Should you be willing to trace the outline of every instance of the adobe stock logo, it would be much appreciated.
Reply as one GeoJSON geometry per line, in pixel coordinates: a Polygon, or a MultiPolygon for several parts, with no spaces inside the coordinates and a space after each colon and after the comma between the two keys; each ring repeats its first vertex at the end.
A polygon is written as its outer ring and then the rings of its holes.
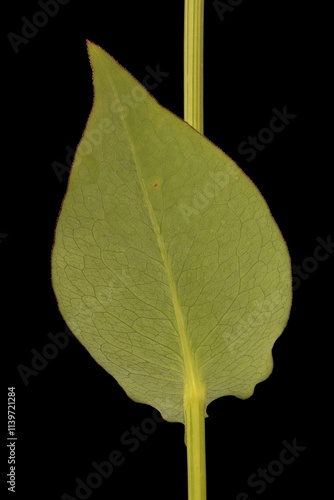
{"type": "MultiPolygon", "coordinates": [[[[102,144],[105,136],[115,131],[115,127],[111,119],[107,118],[103,118],[96,129],[86,132],[81,141],[81,149],[80,147],[81,160],[86,156],[92,154],[93,148],[102,144]]],[[[147,97],[141,86],[137,85],[132,88],[131,93],[122,97],[122,100],[116,99],[112,104],[110,108],[110,114],[111,118],[115,114],[123,114],[123,116],[127,116],[132,108],[133,109],[142,101],[147,97]]],[[[155,90],[171,73],[161,70],[160,64],[156,64],[154,69],[148,65],[145,67],[146,73],[142,80],[142,85],[149,91],[155,90]]],[[[60,184],[69,173],[75,156],[75,149],[68,144],[65,148],[66,154],[64,163],[57,161],[53,161],[51,166],[60,184]]],[[[79,158],[77,152],[77,160],[79,158]]]]}
{"type": "Polygon", "coordinates": [[[68,346],[70,338],[74,336],[67,326],[65,326],[65,331],[54,334],[50,331],[47,335],[49,342],[38,350],[34,348],[31,351],[32,356],[28,364],[20,364],[17,366],[17,370],[25,386],[28,386],[31,377],[35,377],[45,370],[51,360],[57,358],[58,354],[68,346]]]}
{"type": "MultiPolygon", "coordinates": [[[[306,447],[298,444],[296,438],[290,443],[285,440],[282,442],[283,448],[276,459],[270,461],[267,467],[259,467],[256,472],[252,473],[248,478],[247,483],[248,487],[253,489],[256,494],[259,495],[265,492],[268,485],[272,484],[284,472],[286,467],[294,463],[301,453],[305,451],[306,447]]],[[[254,497],[245,492],[242,492],[237,495],[235,500],[252,500],[254,497]]]]}
{"type": "MultiPolygon", "coordinates": [[[[208,171],[207,181],[203,188],[200,190],[196,188],[193,191],[192,197],[190,200],[190,204],[183,202],[179,203],[178,208],[186,223],[189,223],[191,217],[200,215],[202,211],[208,207],[211,199],[220,196],[221,192],[229,183],[229,173],[222,171],[212,171],[208,171]]],[[[224,224],[224,221],[220,222],[224,224]]]]}
{"type": "Polygon", "coordinates": [[[315,248],[313,252],[313,256],[309,256],[303,259],[301,265],[292,265],[293,289],[294,293],[298,289],[302,281],[308,279],[310,275],[315,272],[318,268],[319,262],[323,262],[327,260],[334,252],[334,243],[331,234],[329,234],[326,239],[326,242],[322,237],[317,237],[316,240],[319,244],[315,248]]]}
{"type": "Polygon", "coordinates": [[[226,13],[230,13],[234,11],[236,7],[242,4],[244,0],[227,0],[224,2],[220,0],[214,0],[213,2],[213,6],[219,17],[220,21],[224,21],[225,19],[225,15],[226,13]]]}
{"type": "Polygon", "coordinates": [[[21,45],[25,45],[40,32],[38,31],[47,25],[50,19],[54,17],[58,14],[60,6],[68,4],[71,0],[39,0],[38,5],[41,9],[34,13],[31,19],[28,19],[25,15],[21,19],[22,23],[21,30],[21,34],[10,32],[6,35],[16,55],[19,52],[21,45]]]}
{"type": "Polygon", "coordinates": [[[255,136],[249,135],[246,140],[240,143],[238,147],[238,152],[242,155],[247,155],[246,161],[250,162],[254,160],[259,152],[263,151],[266,147],[269,144],[273,141],[276,134],[282,132],[290,124],[291,120],[295,119],[297,115],[289,113],[287,110],[287,106],[284,106],[282,111],[280,111],[276,108],[272,108],[273,116],[270,120],[269,126],[261,129],[255,136]]]}
{"type": "Polygon", "coordinates": [[[89,472],[84,478],[80,477],[76,477],[72,489],[73,494],[65,493],[61,495],[61,500],[88,500],[94,492],[104,484],[106,480],[110,478],[117,468],[125,463],[127,459],[127,452],[133,453],[153,434],[155,433],[158,427],[164,420],[156,409],[153,409],[152,416],[144,418],[140,424],[136,426],[133,425],[121,435],[120,440],[121,446],[117,449],[113,449],[104,460],[98,462],[94,460],[91,464],[89,472]]]}

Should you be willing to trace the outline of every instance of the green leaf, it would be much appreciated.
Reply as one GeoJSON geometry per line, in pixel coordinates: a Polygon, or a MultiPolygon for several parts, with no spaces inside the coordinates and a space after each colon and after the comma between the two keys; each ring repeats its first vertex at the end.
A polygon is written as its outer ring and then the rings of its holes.
{"type": "Polygon", "coordinates": [[[291,305],[291,283],[290,260],[286,245],[264,199],[251,181],[229,157],[186,123],[159,105],[135,79],[111,57],[96,45],[89,43],[88,47],[93,73],[95,95],[93,108],[77,151],[57,226],[52,257],[52,280],[60,311],[72,331],[97,362],[114,377],[132,399],[156,407],[166,420],[184,422],[184,395],[188,390],[204,391],[206,404],[225,394],[247,399],[253,392],[255,385],[268,377],[272,370],[272,346],[286,325],[291,305]]]}

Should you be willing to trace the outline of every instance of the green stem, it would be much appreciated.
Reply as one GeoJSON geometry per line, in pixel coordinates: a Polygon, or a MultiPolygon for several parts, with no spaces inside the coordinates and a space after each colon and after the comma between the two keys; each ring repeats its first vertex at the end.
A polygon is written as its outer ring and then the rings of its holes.
{"type": "Polygon", "coordinates": [[[203,44],[204,22],[204,0],[185,0],[184,31],[184,120],[201,133],[203,134],[203,44]]]}
{"type": "Polygon", "coordinates": [[[188,500],[206,500],[206,481],[205,436],[205,400],[204,391],[189,391],[185,396],[185,438],[187,449],[188,498],[188,500]]]}
{"type": "MultiPolygon", "coordinates": [[[[204,22],[204,0],[185,0],[184,17],[184,120],[202,134],[204,129],[203,124],[203,44],[204,22]]],[[[205,453],[205,391],[199,381],[192,374],[190,378],[191,382],[185,393],[184,399],[185,421],[185,439],[187,447],[188,481],[188,500],[206,500],[206,476],[205,453]]]]}
{"type": "MultiPolygon", "coordinates": [[[[204,0],[185,0],[184,27],[184,120],[203,135],[203,44],[204,22],[204,0]]],[[[184,398],[185,418],[185,440],[187,448],[188,492],[188,500],[206,500],[206,474],[205,451],[205,391],[198,379],[191,372],[190,383],[186,389],[184,398]]]]}

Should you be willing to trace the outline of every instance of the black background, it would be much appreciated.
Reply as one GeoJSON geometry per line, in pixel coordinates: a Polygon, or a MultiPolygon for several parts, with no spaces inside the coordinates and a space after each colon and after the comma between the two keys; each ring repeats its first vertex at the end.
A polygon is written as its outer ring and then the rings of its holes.
{"type": "MultiPolygon", "coordinates": [[[[67,148],[75,148],[82,134],[92,103],[92,84],[85,39],[99,44],[142,82],[149,65],[170,73],[152,92],[160,103],[182,118],[183,0],[106,2],[70,0],[16,53],[6,35],[10,32],[21,34],[24,16],[31,20],[39,8],[37,1],[18,1],[6,6],[7,13],[3,33],[5,66],[3,94],[4,116],[1,179],[1,256],[3,338],[7,340],[2,359],[7,368],[1,398],[6,402],[7,386],[16,386],[17,437],[16,498],[59,499],[65,492],[75,497],[75,478],[85,479],[94,470],[91,463],[105,461],[112,450],[119,449],[126,460],[88,497],[94,499],[134,498],[159,499],[186,499],[186,455],[181,424],[162,423],[132,452],[120,441],[122,434],[152,418],[153,408],[130,401],[115,381],[98,366],[74,337],[40,372],[30,375],[26,386],[17,368],[20,364],[30,368],[34,349],[40,353],[50,341],[48,334],[66,331],[50,283],[50,258],[55,224],[68,181],[66,172],[61,183],[51,165],[56,161],[66,165],[67,148]]],[[[331,139],[328,129],[332,114],[328,109],[328,71],[326,23],[329,13],[315,3],[244,0],[221,20],[211,1],[207,0],[205,10],[205,135],[233,158],[261,190],[287,242],[294,266],[305,266],[318,244],[317,238],[326,239],[332,234],[330,204],[331,139]],[[237,150],[240,143],[269,125],[274,109],[284,110],[296,116],[251,163],[237,150]]],[[[208,500],[235,500],[240,492],[248,493],[250,499],[264,500],[326,497],[332,491],[328,460],[329,443],[330,363],[332,328],[328,277],[334,256],[328,254],[328,259],[313,265],[317,268],[297,284],[289,324],[273,349],[275,368],[269,379],[256,387],[254,396],[244,402],[231,396],[217,400],[208,407],[207,434],[208,500]],[[260,494],[246,483],[249,476],[278,458],[285,440],[307,448],[260,494]]],[[[6,418],[2,420],[2,447],[6,447],[6,418]]]]}

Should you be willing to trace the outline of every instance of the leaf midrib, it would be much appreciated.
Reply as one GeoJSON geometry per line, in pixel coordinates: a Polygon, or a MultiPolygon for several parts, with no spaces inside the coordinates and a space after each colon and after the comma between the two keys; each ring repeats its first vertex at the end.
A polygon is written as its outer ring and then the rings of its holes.
{"type": "MultiPolygon", "coordinates": [[[[203,389],[204,385],[199,373],[198,366],[188,341],[184,318],[174,278],[171,267],[169,263],[168,255],[162,234],[147,191],[143,177],[140,162],[137,156],[134,141],[129,129],[122,105],[120,114],[126,130],[131,151],[137,174],[149,216],[158,244],[169,287],[180,340],[182,355],[184,363],[184,396],[191,394],[198,394],[203,400],[203,389]]],[[[116,96],[120,99],[119,94],[111,79],[111,86],[116,96]]]]}

